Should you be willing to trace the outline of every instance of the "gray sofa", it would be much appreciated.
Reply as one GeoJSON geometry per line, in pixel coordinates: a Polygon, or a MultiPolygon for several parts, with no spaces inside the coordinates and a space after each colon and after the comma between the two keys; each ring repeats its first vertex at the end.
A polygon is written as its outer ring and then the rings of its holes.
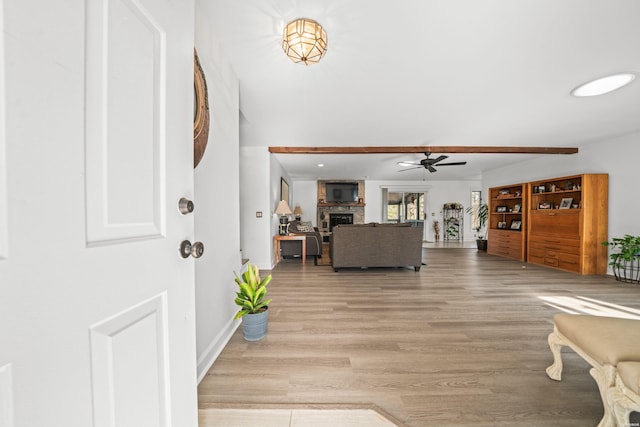
{"type": "Polygon", "coordinates": [[[419,227],[413,227],[409,224],[382,224],[373,223],[369,224],[343,225],[334,226],[330,240],[331,262],[335,272],[340,268],[385,267],[414,267],[415,271],[419,271],[422,264],[422,251],[423,229],[419,227]]]}
{"type": "MultiPolygon", "coordinates": [[[[301,234],[306,236],[306,252],[307,258],[313,257],[315,266],[317,264],[317,258],[322,256],[322,238],[316,227],[311,231],[304,231],[301,222],[296,220],[289,223],[288,226],[288,233],[301,234]]],[[[297,257],[301,256],[300,242],[296,241],[280,241],[281,254],[282,258],[297,257]]]]}

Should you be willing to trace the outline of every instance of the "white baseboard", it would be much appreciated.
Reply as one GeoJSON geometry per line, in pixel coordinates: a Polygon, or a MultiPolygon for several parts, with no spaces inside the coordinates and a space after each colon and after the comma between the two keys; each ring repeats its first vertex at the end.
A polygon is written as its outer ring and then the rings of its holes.
{"type": "Polygon", "coordinates": [[[209,345],[202,355],[198,357],[197,366],[197,372],[198,384],[203,380],[206,374],[231,338],[235,331],[241,323],[241,320],[235,320],[231,319],[219,334],[214,339],[209,345]]]}

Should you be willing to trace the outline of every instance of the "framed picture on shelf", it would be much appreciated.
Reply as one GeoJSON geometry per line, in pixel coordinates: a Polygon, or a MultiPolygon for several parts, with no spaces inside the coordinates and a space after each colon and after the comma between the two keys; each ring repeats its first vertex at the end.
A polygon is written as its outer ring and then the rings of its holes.
{"type": "Polygon", "coordinates": [[[573,201],[573,198],[563,198],[561,201],[559,208],[560,209],[570,209],[573,201]]]}
{"type": "Polygon", "coordinates": [[[497,206],[496,208],[496,212],[501,213],[507,212],[507,206],[497,206]]]}
{"type": "Polygon", "coordinates": [[[512,211],[514,213],[519,213],[521,209],[521,205],[519,204],[515,204],[512,211]]]}
{"type": "Polygon", "coordinates": [[[551,202],[548,201],[538,202],[538,209],[540,210],[553,209],[553,206],[551,202]]]}
{"type": "Polygon", "coordinates": [[[542,193],[546,192],[546,188],[545,185],[539,185],[538,188],[538,193],[542,193]]]}
{"type": "Polygon", "coordinates": [[[510,229],[513,230],[521,230],[522,222],[521,220],[512,220],[510,225],[510,229]]]}

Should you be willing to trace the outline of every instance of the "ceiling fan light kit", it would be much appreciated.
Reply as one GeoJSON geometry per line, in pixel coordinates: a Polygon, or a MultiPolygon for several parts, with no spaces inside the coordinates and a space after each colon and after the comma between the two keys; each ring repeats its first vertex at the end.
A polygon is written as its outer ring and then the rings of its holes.
{"type": "Polygon", "coordinates": [[[629,84],[635,79],[636,75],[633,73],[618,73],[615,74],[596,79],[581,85],[571,91],[571,94],[576,97],[585,97],[602,95],[611,92],[629,84]]]}
{"type": "Polygon", "coordinates": [[[327,34],[321,25],[317,22],[311,19],[305,18],[299,18],[288,23],[284,29],[282,47],[285,53],[293,62],[298,63],[302,62],[306,65],[317,63],[325,54],[327,50],[328,42],[327,34]]]}

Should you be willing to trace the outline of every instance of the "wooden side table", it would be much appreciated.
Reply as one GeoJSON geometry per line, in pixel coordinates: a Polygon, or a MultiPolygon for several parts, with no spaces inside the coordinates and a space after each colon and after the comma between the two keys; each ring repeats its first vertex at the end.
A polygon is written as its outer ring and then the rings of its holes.
{"type": "Polygon", "coordinates": [[[304,266],[306,259],[306,235],[297,235],[292,234],[288,235],[274,235],[274,255],[275,265],[279,264],[280,258],[280,241],[289,241],[293,240],[301,242],[302,252],[302,263],[304,266]]]}

